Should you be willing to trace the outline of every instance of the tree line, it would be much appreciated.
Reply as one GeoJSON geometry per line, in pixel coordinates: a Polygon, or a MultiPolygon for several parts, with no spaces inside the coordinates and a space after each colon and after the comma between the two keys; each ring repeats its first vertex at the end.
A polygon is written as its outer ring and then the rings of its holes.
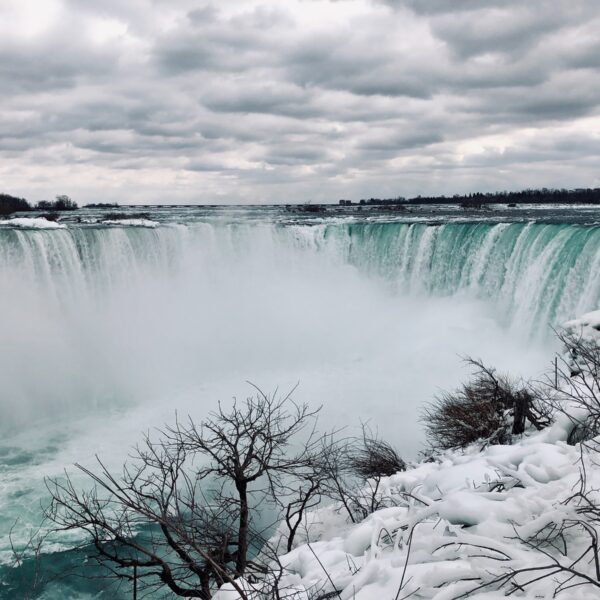
{"type": "MultiPolygon", "coordinates": [[[[600,188],[554,189],[547,188],[533,189],[529,188],[521,191],[499,191],[486,193],[478,192],[466,194],[457,194],[450,196],[443,195],[435,196],[418,196],[411,198],[405,198],[401,196],[393,198],[376,198],[362,199],[356,204],[363,205],[402,205],[411,204],[415,205],[432,204],[459,204],[467,208],[475,208],[489,204],[595,204],[600,204],[600,188]]],[[[350,200],[339,200],[339,206],[349,206],[355,204],[350,200]]]]}
{"type": "Polygon", "coordinates": [[[34,210],[57,211],[74,210],[78,209],[78,204],[66,195],[57,195],[53,201],[45,200],[39,201],[36,205],[31,205],[26,199],[12,196],[7,194],[0,194],[0,215],[9,215],[16,212],[26,212],[34,210]]]}
{"type": "MultiPolygon", "coordinates": [[[[533,189],[529,188],[521,191],[499,191],[486,193],[478,192],[467,194],[457,194],[450,196],[443,195],[437,196],[418,196],[410,198],[399,196],[391,198],[375,198],[361,199],[357,202],[344,199],[338,201],[339,206],[385,206],[399,209],[407,205],[448,204],[458,204],[467,209],[474,209],[493,204],[507,204],[511,205],[526,204],[600,204],[600,188],[554,189],[547,188],[533,189]]],[[[67,195],[57,195],[54,201],[43,200],[32,206],[26,199],[0,193],[0,214],[5,216],[17,212],[25,212],[33,210],[45,210],[49,211],[76,210],[79,206],[67,195]]],[[[310,212],[322,212],[326,206],[322,204],[308,204],[297,206],[287,205],[285,208],[310,212]]],[[[88,208],[113,208],[119,205],[111,203],[100,203],[96,204],[87,204],[88,208]]]]}

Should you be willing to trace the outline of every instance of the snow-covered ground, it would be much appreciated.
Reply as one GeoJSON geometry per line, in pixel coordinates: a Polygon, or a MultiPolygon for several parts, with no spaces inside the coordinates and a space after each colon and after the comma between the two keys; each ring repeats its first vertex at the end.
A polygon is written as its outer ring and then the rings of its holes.
{"type": "MultiPolygon", "coordinates": [[[[557,586],[563,585],[559,598],[584,600],[600,597],[591,542],[595,533],[594,523],[579,511],[577,501],[565,502],[578,490],[582,465],[586,467],[587,490],[600,488],[600,472],[591,462],[594,457],[581,452],[581,447],[567,445],[566,440],[572,424],[566,415],[559,415],[556,423],[544,431],[527,435],[514,445],[481,447],[477,445],[463,451],[448,451],[432,461],[414,465],[406,471],[384,479],[381,491],[386,500],[386,507],[376,511],[360,523],[350,524],[340,507],[329,506],[311,513],[294,549],[281,560],[287,571],[280,586],[302,598],[338,597],[342,600],[454,599],[464,597],[489,600],[504,598],[510,591],[516,597],[553,599],[557,586]],[[586,522],[589,529],[576,525],[578,521],[586,522]],[[508,576],[516,570],[522,571],[512,579],[508,576]],[[573,577],[572,569],[583,575],[573,577]]],[[[235,595],[222,589],[218,596],[225,598],[235,595]]]]}
{"type": "MultiPolygon", "coordinates": [[[[597,432],[600,409],[600,392],[598,388],[598,356],[593,349],[600,341],[600,310],[564,324],[565,339],[576,345],[564,348],[577,370],[561,371],[554,388],[550,382],[548,398],[555,408],[554,423],[542,431],[529,430],[513,440],[513,445],[490,445],[480,441],[464,449],[443,451],[411,465],[406,471],[382,479],[377,489],[382,506],[360,522],[351,523],[341,503],[322,507],[307,514],[292,550],[280,558],[284,574],[278,584],[283,596],[300,600],[409,600],[457,600],[464,598],[495,600],[509,596],[532,599],[592,600],[600,598],[600,436],[571,446],[567,441],[574,429],[592,420],[593,424],[584,433],[597,432]]],[[[223,586],[217,596],[218,600],[232,600],[238,596],[231,587],[223,586]]],[[[287,529],[283,523],[270,543],[278,545],[287,540],[287,529]]]]}
{"type": "Polygon", "coordinates": [[[585,314],[578,318],[567,322],[564,326],[565,330],[573,335],[592,342],[600,343],[600,310],[596,310],[585,314]]]}

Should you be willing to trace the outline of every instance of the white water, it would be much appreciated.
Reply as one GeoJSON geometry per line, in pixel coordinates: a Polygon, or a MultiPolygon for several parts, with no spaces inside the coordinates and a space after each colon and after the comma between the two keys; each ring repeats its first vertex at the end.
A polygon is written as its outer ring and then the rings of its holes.
{"type": "MultiPolygon", "coordinates": [[[[460,353],[478,356],[502,368],[525,372],[538,371],[549,358],[548,352],[503,329],[493,306],[459,290],[450,298],[424,293],[391,294],[387,280],[373,279],[348,263],[336,240],[318,244],[323,235],[314,228],[199,224],[191,227],[173,225],[157,229],[109,228],[11,232],[14,238],[3,245],[0,346],[2,385],[0,400],[4,423],[19,426],[44,417],[69,420],[90,410],[100,415],[110,407],[159,405],[202,414],[219,399],[249,393],[248,379],[269,391],[277,386],[287,388],[300,381],[299,397],[325,406],[325,416],[342,411],[350,424],[371,417],[387,433],[393,433],[413,453],[420,435],[415,425],[419,405],[433,395],[437,388],[455,384],[464,375],[457,367],[460,353]],[[411,426],[400,434],[388,415],[398,415],[411,426]]],[[[426,286],[421,261],[431,261],[426,246],[432,242],[422,235],[411,271],[415,290],[426,286]]],[[[141,430],[151,423],[139,422],[134,425],[141,430]]]]}
{"type": "MultiPolygon", "coordinates": [[[[18,424],[56,411],[70,413],[132,404],[160,402],[175,396],[192,397],[205,387],[226,382],[226,397],[249,388],[239,384],[250,379],[267,390],[301,381],[301,394],[307,394],[317,373],[320,379],[336,373],[330,394],[346,396],[345,405],[368,392],[370,407],[391,408],[376,390],[383,386],[403,411],[416,406],[438,386],[456,382],[457,354],[473,354],[506,368],[516,368],[513,347],[530,354],[526,338],[503,332],[495,305],[481,302],[467,290],[484,275],[485,261],[472,265],[469,285],[456,288],[450,298],[428,293],[424,261],[431,263],[431,246],[435,228],[427,228],[417,241],[410,270],[411,288],[421,293],[391,293],[388,279],[373,279],[349,263],[339,247],[346,239],[323,241],[323,232],[310,227],[281,228],[265,225],[215,227],[203,224],[192,227],[170,226],[157,229],[109,228],[11,232],[15,238],[3,248],[0,345],[3,421],[18,424]]],[[[483,241],[481,251],[487,256],[497,235],[493,234],[483,241]]],[[[373,249],[357,247],[353,253],[364,260],[373,249]]],[[[314,401],[331,406],[331,398],[321,395],[314,401]]]]}

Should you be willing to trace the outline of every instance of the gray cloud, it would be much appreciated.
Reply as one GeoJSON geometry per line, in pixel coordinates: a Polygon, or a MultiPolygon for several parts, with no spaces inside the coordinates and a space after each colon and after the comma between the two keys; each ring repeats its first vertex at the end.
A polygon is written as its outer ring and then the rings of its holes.
{"type": "Polygon", "coordinates": [[[4,97],[0,114],[0,176],[11,191],[37,199],[54,194],[57,176],[82,203],[110,195],[113,200],[149,202],[155,198],[195,202],[201,188],[203,201],[335,200],[340,197],[445,193],[538,185],[599,185],[600,93],[599,11],[594,0],[557,0],[550,12],[544,2],[445,0],[291,0],[285,4],[269,0],[203,2],[196,0],[179,0],[159,5],[150,0],[58,1],[60,11],[32,33],[25,24],[3,29],[0,38],[0,82],[4,97]],[[101,182],[113,181],[112,191],[101,182]]]}

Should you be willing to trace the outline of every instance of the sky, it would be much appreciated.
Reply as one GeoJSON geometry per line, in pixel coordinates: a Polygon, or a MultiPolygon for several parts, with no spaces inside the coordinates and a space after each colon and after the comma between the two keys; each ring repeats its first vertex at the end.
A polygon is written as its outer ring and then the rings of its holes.
{"type": "Polygon", "coordinates": [[[0,190],[35,201],[66,193],[78,202],[161,203],[253,203],[334,202],[345,199],[447,194],[533,187],[600,187],[600,5],[594,0],[139,0],[0,0],[0,190]]]}

